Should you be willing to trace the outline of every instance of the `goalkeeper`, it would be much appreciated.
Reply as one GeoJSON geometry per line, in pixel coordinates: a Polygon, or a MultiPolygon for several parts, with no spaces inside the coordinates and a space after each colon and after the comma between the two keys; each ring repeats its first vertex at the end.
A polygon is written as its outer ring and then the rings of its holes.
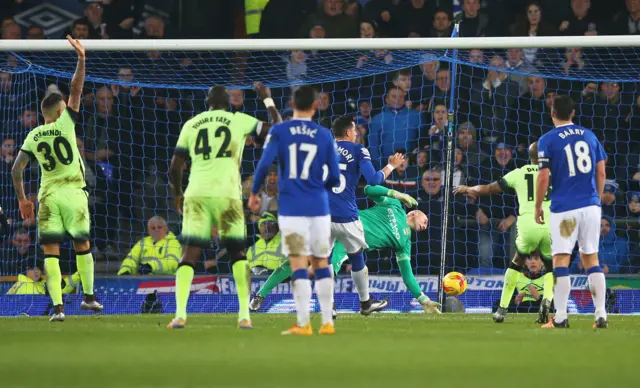
{"type": "MultiPolygon", "coordinates": [[[[428,221],[427,217],[421,210],[415,210],[405,214],[401,202],[410,208],[418,204],[411,196],[380,186],[365,186],[365,194],[378,205],[358,212],[363,225],[366,243],[369,247],[367,251],[388,248],[394,249],[403,281],[409,290],[422,306],[426,313],[439,313],[439,304],[429,299],[422,291],[412,271],[410,262],[411,254],[411,230],[418,232],[426,230],[428,221]]],[[[291,268],[286,261],[272,274],[250,303],[251,310],[256,311],[260,308],[268,294],[280,283],[292,275],[291,268]]],[[[332,253],[333,270],[336,274],[348,257],[345,248],[337,242],[332,253]]]]}
{"type": "MultiPolygon", "coordinates": [[[[534,219],[536,182],[538,174],[538,147],[536,141],[529,146],[529,155],[531,163],[508,173],[497,182],[486,185],[479,185],[471,187],[461,185],[454,189],[454,194],[466,194],[473,197],[504,193],[516,193],[519,205],[519,215],[517,221],[516,254],[505,273],[499,308],[493,315],[493,320],[497,323],[503,323],[508,310],[509,303],[516,287],[526,259],[538,249],[546,268],[546,273],[543,278],[543,298],[536,323],[547,323],[549,319],[549,312],[553,298],[554,279],[552,270],[550,234],[548,224],[542,225],[536,223],[534,219]]],[[[546,196],[543,204],[545,211],[549,214],[550,201],[546,196]]]]}

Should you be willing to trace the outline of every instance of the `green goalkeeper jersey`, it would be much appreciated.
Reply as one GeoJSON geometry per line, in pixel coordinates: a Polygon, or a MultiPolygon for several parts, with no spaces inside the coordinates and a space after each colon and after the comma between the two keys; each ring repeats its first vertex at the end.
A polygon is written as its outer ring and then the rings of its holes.
{"type": "MultiPolygon", "coordinates": [[[[536,183],[538,175],[539,169],[538,165],[529,164],[514,170],[505,175],[499,182],[503,191],[508,192],[515,191],[518,199],[519,207],[519,216],[531,216],[532,221],[535,210],[536,183]]],[[[547,193],[543,202],[543,209],[546,214],[550,214],[550,201],[547,193]]]]}
{"type": "Polygon", "coordinates": [[[365,190],[365,192],[370,198],[376,202],[376,206],[358,212],[365,231],[365,241],[369,246],[369,250],[377,249],[392,248],[396,254],[397,261],[409,260],[411,253],[411,231],[407,223],[407,218],[406,213],[399,200],[385,196],[376,196],[372,195],[365,190]]]}
{"type": "Polygon", "coordinates": [[[189,156],[191,163],[189,182],[184,196],[241,198],[240,166],[246,137],[252,134],[256,129],[259,122],[256,118],[240,112],[233,113],[222,110],[211,110],[199,114],[185,123],[181,131],[175,150],[176,155],[189,156]]]}
{"type": "Polygon", "coordinates": [[[67,108],[56,121],[39,126],[29,132],[21,148],[25,152],[38,161],[41,172],[41,178],[38,199],[41,200],[51,193],[63,188],[84,188],[86,184],[84,174],[85,168],[76,143],[75,121],[77,113],[67,108]]]}

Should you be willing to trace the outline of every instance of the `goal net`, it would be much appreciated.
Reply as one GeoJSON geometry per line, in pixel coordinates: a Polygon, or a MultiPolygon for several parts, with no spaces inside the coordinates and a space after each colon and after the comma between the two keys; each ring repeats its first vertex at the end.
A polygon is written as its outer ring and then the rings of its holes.
{"type": "MultiPolygon", "coordinates": [[[[513,39],[509,38],[458,39],[246,41],[87,41],[86,83],[77,130],[78,145],[85,158],[86,181],[89,192],[97,292],[107,311],[115,313],[140,313],[144,306],[173,312],[173,274],[177,264],[170,240],[180,232],[180,222],[168,185],[168,166],[183,122],[205,109],[206,90],[216,83],[230,88],[229,108],[267,120],[267,111],[250,86],[256,80],[267,84],[284,119],[291,118],[290,96],[295,85],[312,84],[321,92],[317,121],[327,127],[340,115],[352,115],[358,130],[358,141],[368,146],[375,166],[383,167],[392,152],[405,151],[407,163],[389,177],[384,185],[414,196],[430,220],[427,231],[413,234],[412,264],[421,286],[430,297],[437,298],[440,274],[455,270],[467,275],[470,290],[459,299],[468,311],[487,312],[499,298],[503,273],[515,251],[517,200],[511,193],[474,199],[451,194],[457,185],[490,184],[515,168],[529,163],[528,146],[551,128],[550,103],[555,95],[570,94],[577,103],[576,122],[594,131],[609,153],[600,256],[611,285],[633,286],[640,280],[632,275],[640,269],[638,221],[640,217],[640,74],[635,37],[617,37],[614,44],[602,37],[513,39]],[[148,229],[151,217],[161,217],[169,235],[155,244],[148,229]],[[140,275],[143,263],[149,263],[155,276],[140,275]],[[148,302],[156,290],[161,307],[148,302]],[[451,178],[450,188],[444,185],[446,176],[451,178]]],[[[9,225],[4,226],[0,264],[0,292],[13,295],[0,296],[0,315],[46,314],[49,301],[40,274],[44,257],[37,245],[36,225],[21,221],[11,179],[11,164],[27,133],[42,122],[39,103],[46,93],[59,92],[66,96],[77,59],[63,41],[35,42],[32,48],[3,41],[0,56],[0,120],[2,124],[2,169],[0,177],[0,205],[9,225]]],[[[229,312],[237,308],[228,260],[216,242],[214,234],[197,272],[190,309],[195,312],[229,312]]],[[[373,293],[392,298],[391,310],[404,312],[420,310],[404,287],[392,250],[366,252],[373,293]]],[[[62,245],[61,261],[70,313],[77,313],[79,286],[72,246],[68,243],[62,245]]],[[[345,265],[335,284],[339,309],[357,310],[357,296],[345,265]]],[[[575,263],[571,307],[575,313],[592,310],[583,271],[575,263]]],[[[278,249],[254,260],[253,293],[264,283],[265,274],[279,266],[278,249]]],[[[638,290],[617,291],[611,307],[620,312],[640,312],[638,290]]],[[[248,186],[262,150],[249,140],[243,153],[241,176],[248,186]]],[[[288,284],[281,284],[266,303],[268,311],[293,311],[288,284]]],[[[264,210],[277,214],[277,177],[269,177],[263,186],[264,210]]],[[[39,169],[34,162],[24,175],[27,195],[35,201],[38,188],[39,169]]],[[[260,215],[247,212],[248,245],[258,241],[260,215]]],[[[374,205],[359,186],[358,203],[360,210],[374,205]]],[[[266,253],[256,245],[253,255],[266,253]]]]}

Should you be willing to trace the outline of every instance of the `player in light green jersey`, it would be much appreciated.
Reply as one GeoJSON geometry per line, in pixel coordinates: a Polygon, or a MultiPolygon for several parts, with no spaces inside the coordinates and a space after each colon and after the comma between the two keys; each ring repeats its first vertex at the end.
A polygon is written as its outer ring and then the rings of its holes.
{"type": "MultiPolygon", "coordinates": [[[[176,273],[176,317],[169,323],[168,328],[184,328],[187,316],[187,304],[194,275],[194,267],[201,254],[201,249],[209,246],[212,228],[216,227],[221,242],[226,248],[232,263],[232,270],[239,302],[238,324],[240,328],[251,328],[249,311],[250,287],[249,267],[246,258],[246,230],[241,189],[240,166],[246,138],[253,135],[261,142],[268,132],[269,124],[263,123],[251,116],[240,112],[232,113],[227,111],[229,104],[229,93],[224,86],[214,86],[208,91],[207,104],[210,110],[197,115],[185,123],[180,133],[170,168],[170,184],[176,197],[177,211],[183,215],[181,241],[184,245],[181,261],[176,273]],[[190,177],[186,191],[182,192],[182,174],[187,158],[191,159],[190,177]]],[[[270,90],[260,83],[256,83],[255,88],[267,107],[272,123],[278,123],[281,119],[270,94],[270,90]]]]}
{"type": "MultiPolygon", "coordinates": [[[[359,212],[365,235],[365,240],[368,246],[367,251],[389,248],[394,250],[403,281],[407,288],[423,307],[426,313],[441,313],[438,309],[439,304],[429,299],[422,291],[413,273],[411,266],[411,230],[418,232],[425,230],[428,222],[427,216],[421,211],[417,210],[406,213],[402,206],[401,202],[410,207],[414,206],[418,203],[411,196],[380,186],[365,186],[365,194],[375,202],[376,206],[359,212]]],[[[265,284],[258,292],[251,302],[251,310],[258,310],[272,289],[291,275],[291,269],[287,263],[283,263],[269,278],[265,284]]],[[[335,244],[332,255],[332,264],[336,275],[348,257],[345,248],[339,243],[335,244]]]]}
{"type": "Polygon", "coordinates": [[[39,241],[43,248],[45,256],[44,268],[47,275],[47,288],[54,306],[54,313],[49,321],[64,321],[65,317],[62,301],[61,272],[59,264],[60,250],[59,245],[69,234],[73,240],[76,253],[77,267],[85,295],[81,305],[82,310],[102,311],[103,306],[97,302],[93,291],[94,277],[94,264],[90,249],[90,222],[83,161],[77,146],[75,126],[80,106],[85,76],[85,50],[79,41],[66,37],[77,53],[78,59],[76,70],[72,78],[68,104],[64,102],[62,95],[55,93],[47,94],[41,102],[41,110],[46,123],[29,132],[18,154],[12,170],[13,183],[18,197],[21,215],[24,220],[34,217],[34,204],[26,198],[23,182],[23,171],[32,157],[38,161],[41,171],[41,180],[38,195],[38,214],[37,221],[39,241]]]}
{"type": "MultiPolygon", "coordinates": [[[[454,194],[465,194],[473,196],[480,196],[498,194],[505,192],[515,192],[518,198],[519,214],[517,222],[516,253],[505,274],[499,309],[492,315],[495,322],[500,323],[504,321],[509,303],[523,268],[526,257],[538,249],[545,264],[546,272],[544,276],[544,298],[540,307],[537,323],[548,323],[548,316],[553,296],[554,277],[552,272],[551,249],[550,235],[548,225],[537,224],[533,216],[535,208],[536,181],[539,169],[538,162],[537,141],[529,146],[529,155],[531,163],[508,173],[500,181],[489,184],[470,187],[466,186],[459,186],[454,190],[454,194]]],[[[547,195],[543,204],[545,211],[549,212],[550,202],[547,195]]]]}

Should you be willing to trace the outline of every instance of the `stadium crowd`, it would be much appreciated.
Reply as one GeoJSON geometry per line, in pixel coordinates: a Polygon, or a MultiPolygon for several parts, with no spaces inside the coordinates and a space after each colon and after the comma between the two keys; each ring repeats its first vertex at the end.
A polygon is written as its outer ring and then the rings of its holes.
{"type": "MultiPolygon", "coordinates": [[[[442,226],[448,221],[448,264],[467,273],[503,272],[513,252],[517,201],[511,193],[481,198],[451,196],[450,220],[443,220],[444,176],[453,173],[453,185],[489,184],[528,161],[527,146],[552,127],[549,108],[555,94],[570,94],[577,103],[576,122],[594,130],[609,155],[602,221],[601,260],[608,273],[634,273],[640,270],[640,92],[636,82],[580,82],[576,78],[616,75],[617,62],[622,60],[614,50],[513,48],[506,50],[468,50],[460,52],[461,65],[454,68],[435,53],[425,53],[419,65],[399,69],[396,63],[402,54],[390,50],[350,53],[299,51],[284,53],[167,53],[150,50],[135,57],[112,57],[112,83],[87,82],[77,140],[86,168],[98,271],[107,274],[170,273],[170,269],[154,270],[150,260],[136,260],[133,253],[178,234],[179,220],[168,187],[167,169],[182,123],[204,109],[204,88],[174,88],[141,86],[135,82],[150,74],[196,76],[206,61],[216,63],[232,84],[243,85],[267,75],[279,85],[316,81],[327,69],[351,73],[344,81],[338,73],[329,81],[316,84],[321,96],[317,120],[328,128],[335,117],[352,115],[359,134],[357,141],[368,146],[375,165],[384,166],[388,156],[399,150],[406,154],[406,163],[392,173],[385,185],[415,196],[429,219],[429,230],[417,236],[413,260],[419,274],[436,273],[440,264],[442,226]],[[453,172],[444,171],[444,152],[449,110],[453,110],[455,149],[453,172]],[[155,236],[150,224],[164,224],[163,236],[155,236]],[[344,60],[338,65],[328,61],[338,58],[344,60]],[[143,236],[148,221],[149,237],[143,236]],[[449,106],[452,91],[455,106],[449,106]]],[[[247,0],[241,12],[246,12],[245,29],[236,37],[269,38],[303,38],[450,37],[454,23],[459,22],[461,37],[640,34],[640,1],[540,0],[379,0],[357,1],[333,0],[247,0]]],[[[38,264],[34,224],[21,221],[11,181],[11,165],[26,134],[42,122],[37,101],[48,91],[68,92],[68,79],[19,73],[20,59],[5,52],[0,74],[1,167],[0,172],[0,200],[3,238],[0,275],[17,275],[38,264]]],[[[143,16],[144,1],[105,0],[87,3],[84,16],[70,23],[68,33],[79,39],[157,39],[185,37],[181,30],[158,15],[143,16]],[[133,32],[136,25],[142,25],[140,35],[133,32]]],[[[256,215],[246,210],[249,243],[282,261],[271,241],[280,241],[257,225],[264,220],[276,225],[278,178],[275,167],[264,182],[262,208],[256,215]]],[[[228,109],[267,118],[253,90],[231,89],[228,109]]],[[[23,26],[9,15],[2,20],[2,39],[50,39],[38,25],[23,26]]],[[[262,149],[248,140],[242,160],[243,191],[248,194],[262,149]]],[[[212,231],[213,242],[199,271],[230,272],[212,231]]],[[[291,117],[290,87],[272,87],[272,94],[285,120],[291,117]]],[[[368,255],[371,273],[394,272],[388,251],[368,255]]],[[[32,164],[25,181],[32,200],[37,194],[38,166],[32,164]]],[[[69,273],[74,272],[70,246],[62,253],[69,273]]],[[[370,205],[360,192],[360,209],[370,205]]],[[[24,1],[13,1],[14,7],[24,7],[24,1]]]]}

